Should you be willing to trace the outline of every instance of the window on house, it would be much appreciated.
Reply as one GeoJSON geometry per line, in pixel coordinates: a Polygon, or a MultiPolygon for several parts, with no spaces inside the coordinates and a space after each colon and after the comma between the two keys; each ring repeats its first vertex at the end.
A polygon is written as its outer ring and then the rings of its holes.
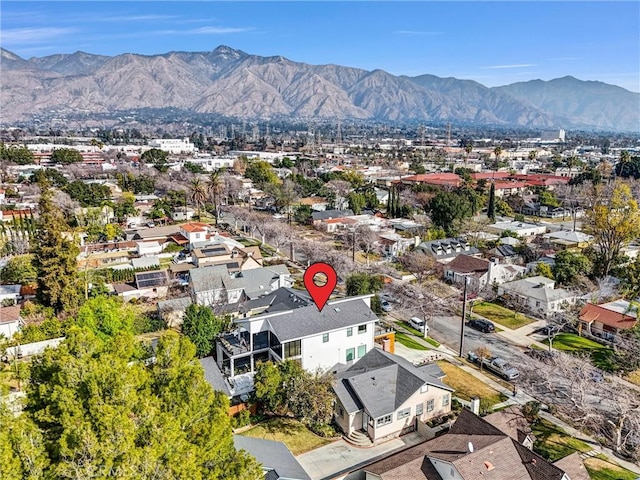
{"type": "Polygon", "coordinates": [[[427,412],[432,412],[434,409],[434,399],[431,399],[427,401],[427,412]]]}
{"type": "Polygon", "coordinates": [[[363,325],[359,325],[358,328],[358,334],[365,333],[367,330],[367,325],[365,324],[363,325]]]}
{"type": "Polygon", "coordinates": [[[406,409],[399,410],[397,413],[397,419],[399,420],[407,417],[410,416],[411,410],[410,408],[406,408],[406,409]]]}
{"type": "Polygon", "coordinates": [[[301,340],[297,340],[285,343],[284,350],[285,358],[289,358],[299,356],[301,355],[301,340]]]}
{"type": "Polygon", "coordinates": [[[449,394],[445,394],[442,398],[442,406],[444,407],[449,405],[449,403],[450,399],[449,394]]]}
{"type": "Polygon", "coordinates": [[[353,328],[352,327],[348,327],[350,328],[347,328],[347,337],[348,337],[352,336],[353,332],[353,328]]]}
{"type": "Polygon", "coordinates": [[[429,391],[429,386],[430,385],[426,384],[422,386],[420,390],[420,393],[425,393],[429,391]]]}
{"type": "Polygon", "coordinates": [[[354,360],[355,356],[355,350],[354,348],[350,348],[346,350],[346,361],[349,362],[354,360]]]}
{"type": "Polygon", "coordinates": [[[392,422],[392,415],[387,415],[382,417],[381,417],[376,420],[376,427],[380,427],[381,426],[386,425],[392,422]]]}
{"type": "Polygon", "coordinates": [[[416,416],[419,416],[423,414],[424,406],[424,404],[422,403],[420,403],[416,405],[416,416]]]}
{"type": "Polygon", "coordinates": [[[329,333],[325,333],[324,335],[323,333],[322,339],[323,343],[327,343],[329,340],[329,333]]]}
{"type": "Polygon", "coordinates": [[[366,353],[366,345],[359,345],[357,349],[357,354],[358,358],[362,358],[366,353]]]}
{"type": "Polygon", "coordinates": [[[337,412],[339,417],[343,417],[344,416],[344,412],[342,407],[339,404],[337,407],[337,412]]]}

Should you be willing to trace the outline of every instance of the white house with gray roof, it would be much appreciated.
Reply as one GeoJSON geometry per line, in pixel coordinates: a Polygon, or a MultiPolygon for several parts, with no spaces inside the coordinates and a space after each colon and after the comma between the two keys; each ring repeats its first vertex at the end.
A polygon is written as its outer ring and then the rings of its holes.
{"type": "Polygon", "coordinates": [[[370,307],[371,294],[329,301],[321,312],[314,304],[288,310],[283,310],[234,320],[237,330],[233,333],[219,338],[216,345],[216,355],[218,367],[229,378],[255,371],[255,365],[261,361],[283,361],[289,359],[297,361],[308,371],[327,370],[338,364],[354,364],[374,347],[374,331],[377,317],[370,307]]]}
{"type": "Polygon", "coordinates": [[[452,388],[442,382],[444,374],[436,364],[417,367],[403,358],[379,349],[372,349],[357,363],[337,374],[337,380],[334,386],[337,399],[333,418],[348,437],[356,432],[365,433],[374,443],[416,429],[418,421],[425,421],[450,412],[452,388]]]}
{"type": "Polygon", "coordinates": [[[574,305],[578,299],[578,295],[562,288],[555,288],[555,281],[543,276],[534,276],[518,280],[505,283],[498,287],[498,295],[523,308],[535,313],[546,315],[563,310],[565,305],[574,305]]]}

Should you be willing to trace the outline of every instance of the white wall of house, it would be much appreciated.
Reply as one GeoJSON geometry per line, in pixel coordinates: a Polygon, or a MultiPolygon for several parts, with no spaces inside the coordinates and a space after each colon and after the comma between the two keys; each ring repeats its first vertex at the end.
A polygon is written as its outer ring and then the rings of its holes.
{"type": "Polygon", "coordinates": [[[374,348],[374,332],[375,320],[362,325],[366,326],[366,331],[358,334],[358,326],[351,327],[351,336],[348,335],[348,328],[326,332],[328,338],[325,343],[325,334],[323,333],[302,339],[301,345],[302,357],[302,367],[311,372],[318,369],[326,370],[338,363],[347,364],[347,353],[353,353],[353,360],[348,363],[353,363],[366,354],[370,349],[374,348]]]}
{"type": "Polygon", "coordinates": [[[11,339],[13,335],[21,329],[21,319],[17,319],[14,321],[9,321],[0,323],[0,337],[5,336],[3,337],[7,339],[11,339]]]}
{"type": "MultiPolygon", "coordinates": [[[[386,437],[397,435],[405,428],[413,425],[416,419],[416,410],[419,405],[422,405],[422,414],[417,415],[419,421],[424,421],[450,412],[451,406],[451,392],[431,385],[424,385],[421,389],[416,392],[395,411],[391,415],[391,420],[388,424],[383,416],[381,419],[375,419],[373,427],[369,426],[368,431],[371,438],[376,441],[386,437]]],[[[374,371],[371,375],[375,375],[374,371]]]]}
{"type": "Polygon", "coordinates": [[[238,302],[242,296],[243,289],[231,289],[229,290],[222,288],[220,289],[215,289],[203,291],[195,293],[196,303],[202,305],[209,306],[222,303],[229,304],[233,304],[238,302]]]}

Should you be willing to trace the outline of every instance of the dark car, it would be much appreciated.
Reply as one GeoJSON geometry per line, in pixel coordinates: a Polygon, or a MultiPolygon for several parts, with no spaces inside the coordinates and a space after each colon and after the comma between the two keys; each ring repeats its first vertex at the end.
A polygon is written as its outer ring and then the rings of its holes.
{"type": "Polygon", "coordinates": [[[488,333],[495,332],[495,327],[493,323],[487,320],[481,319],[472,319],[468,322],[468,326],[484,333],[488,333]]]}

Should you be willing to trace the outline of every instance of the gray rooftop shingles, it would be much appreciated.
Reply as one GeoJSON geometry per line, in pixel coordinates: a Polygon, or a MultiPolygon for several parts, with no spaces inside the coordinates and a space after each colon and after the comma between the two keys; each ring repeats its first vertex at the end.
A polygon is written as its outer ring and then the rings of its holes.
{"type": "Polygon", "coordinates": [[[205,380],[212,386],[214,390],[222,392],[229,397],[231,397],[232,393],[227,382],[218,367],[213,357],[204,357],[199,360],[202,367],[203,367],[205,380]]]}
{"type": "Polygon", "coordinates": [[[263,468],[275,470],[279,478],[295,480],[311,480],[309,476],[283,442],[249,437],[238,435],[233,436],[235,448],[240,450],[244,450],[257,459],[263,466],[263,468]]]}
{"type": "MultiPolygon", "coordinates": [[[[281,342],[289,341],[336,330],[368,323],[376,320],[377,316],[366,304],[362,298],[357,297],[352,299],[328,302],[320,313],[315,305],[313,305],[296,309],[290,312],[284,312],[280,315],[271,316],[267,318],[272,330],[281,342]]],[[[251,317],[252,320],[262,316],[251,317]]]]}

